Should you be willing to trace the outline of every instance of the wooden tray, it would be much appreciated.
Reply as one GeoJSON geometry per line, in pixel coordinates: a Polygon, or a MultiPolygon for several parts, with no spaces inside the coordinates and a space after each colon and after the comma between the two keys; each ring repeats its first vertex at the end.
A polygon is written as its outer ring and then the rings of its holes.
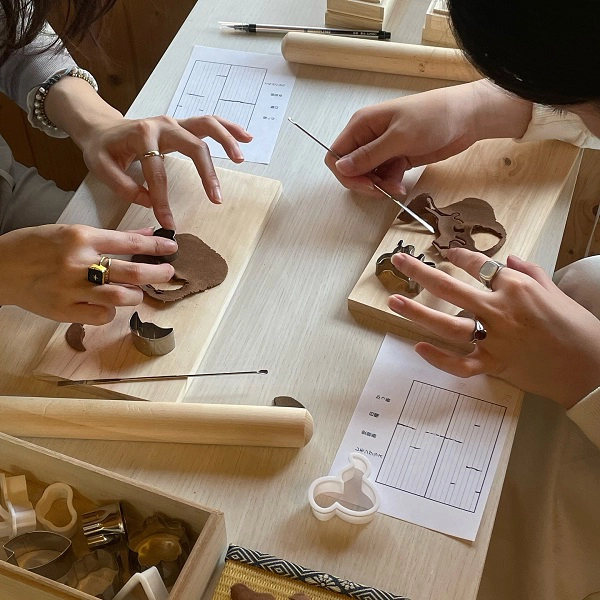
{"type": "MultiPolygon", "coordinates": [[[[570,177],[578,148],[560,142],[552,141],[519,144],[509,140],[487,140],[476,144],[462,154],[427,167],[411,194],[410,199],[421,193],[430,193],[439,209],[468,197],[479,197],[491,204],[498,221],[503,224],[507,232],[506,243],[493,258],[503,262],[510,253],[528,260],[543,236],[549,234],[545,227],[570,177]]],[[[375,275],[375,263],[382,254],[392,252],[400,240],[415,247],[415,255],[425,253],[426,259],[436,263],[436,267],[476,287],[483,287],[479,282],[441,258],[431,244],[435,238],[417,224],[394,221],[347,299],[349,308],[353,312],[375,318],[393,327],[395,332],[410,331],[430,337],[436,337],[427,330],[390,310],[386,304],[390,293],[375,275]]],[[[414,299],[427,306],[456,315],[461,309],[436,298],[424,290],[414,299]]],[[[487,245],[482,247],[491,247],[497,239],[489,236],[487,245]]],[[[554,233],[558,237],[562,236],[562,230],[554,233]]]]}
{"type": "MultiPolygon", "coordinates": [[[[169,596],[170,600],[188,600],[192,598],[200,598],[206,589],[225,549],[226,539],[224,517],[222,513],[169,495],[155,488],[139,484],[131,480],[58,453],[51,451],[0,433],[0,471],[12,475],[26,474],[30,499],[35,506],[47,485],[57,482],[68,483],[74,490],[74,506],[79,513],[120,500],[125,508],[131,506],[142,519],[158,512],[186,523],[193,547],[187,560],[169,596]]],[[[0,560],[0,596],[7,600],[94,600],[92,596],[0,560]]],[[[85,540],[73,538],[74,549],[85,548],[85,540]]]]}
{"type": "MultiPolygon", "coordinates": [[[[134,348],[129,331],[129,320],[134,311],[131,307],[118,309],[116,318],[112,323],[99,327],[86,326],[85,344],[87,352],[78,352],[69,347],[65,340],[66,324],[60,324],[47,346],[35,371],[36,377],[47,380],[139,376],[195,372],[233,295],[281,192],[281,182],[217,168],[225,202],[220,206],[211,204],[204,193],[192,161],[168,157],[165,161],[169,184],[169,195],[180,232],[194,233],[225,258],[229,267],[228,278],[219,286],[176,302],[164,303],[147,298],[137,309],[142,321],[151,321],[162,327],[174,327],[177,347],[169,354],[158,357],[146,357],[134,348]]],[[[177,381],[122,384],[86,387],[87,392],[102,396],[161,401],[182,401],[188,381],[177,381]]],[[[151,210],[132,205],[119,225],[120,230],[136,229],[155,224],[151,210]]],[[[98,187],[99,193],[106,193],[106,188],[98,187]]]]}

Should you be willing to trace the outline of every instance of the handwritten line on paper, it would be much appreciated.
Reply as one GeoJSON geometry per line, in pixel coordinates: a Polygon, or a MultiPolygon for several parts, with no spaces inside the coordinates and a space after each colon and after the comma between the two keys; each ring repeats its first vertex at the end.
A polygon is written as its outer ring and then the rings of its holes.
{"type": "Polygon", "coordinates": [[[374,483],[381,495],[380,512],[464,539],[474,540],[479,526],[509,430],[516,420],[517,405],[522,393],[514,387],[494,378],[483,376],[461,379],[435,369],[415,353],[411,342],[388,334],[383,343],[330,471],[335,473],[351,452],[360,452],[371,459],[374,483]]]}
{"type": "Polygon", "coordinates": [[[376,479],[377,483],[474,513],[480,498],[481,486],[491,460],[506,411],[506,407],[431,386],[425,383],[414,381],[376,479]],[[484,428],[475,429],[475,420],[484,422],[484,428]],[[432,420],[437,424],[438,431],[429,431],[432,420]],[[418,454],[405,452],[407,448],[422,450],[418,454]],[[450,444],[462,444],[460,450],[449,448],[450,444]],[[444,414],[436,418],[436,412],[444,414]],[[475,477],[474,472],[481,474],[475,477]],[[445,409],[441,412],[440,405],[445,409]]]}
{"type": "MultiPolygon", "coordinates": [[[[216,115],[234,122],[248,130],[255,137],[250,143],[241,145],[246,161],[269,164],[296,78],[288,63],[280,56],[251,53],[205,47],[195,46],[168,111],[169,116],[180,119],[203,115],[216,115]]],[[[213,140],[206,138],[212,157],[226,158],[226,154],[220,145],[213,140]]]]}

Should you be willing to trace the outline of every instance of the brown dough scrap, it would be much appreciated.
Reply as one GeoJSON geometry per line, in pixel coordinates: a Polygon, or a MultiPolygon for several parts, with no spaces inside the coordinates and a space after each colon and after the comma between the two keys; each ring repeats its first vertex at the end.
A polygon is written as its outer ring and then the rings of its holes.
{"type": "Polygon", "coordinates": [[[251,589],[242,583],[235,583],[231,588],[231,596],[232,600],[275,600],[274,596],[268,593],[264,593],[256,592],[251,589]]]}
{"type": "Polygon", "coordinates": [[[86,349],[83,343],[83,340],[85,336],[85,330],[83,324],[79,323],[74,323],[70,325],[65,334],[66,341],[70,347],[79,352],[85,352],[86,349]]]}
{"type": "MultiPolygon", "coordinates": [[[[181,288],[174,290],[160,290],[149,284],[141,287],[145,293],[151,297],[164,302],[169,302],[179,300],[189,295],[205,291],[218,285],[224,281],[228,272],[228,266],[224,258],[195,235],[183,233],[175,236],[178,246],[177,257],[171,263],[175,270],[175,274],[169,283],[182,284],[181,288]]],[[[143,255],[134,255],[131,261],[158,264],[163,261],[158,257],[143,255]]]]}
{"type": "MultiPolygon", "coordinates": [[[[411,210],[421,217],[435,228],[438,235],[433,244],[442,256],[452,247],[461,247],[481,252],[491,257],[505,244],[507,234],[505,229],[496,219],[494,211],[490,204],[479,198],[466,198],[461,201],[451,204],[441,209],[436,206],[431,195],[424,193],[415,197],[409,204],[411,210]],[[483,250],[478,249],[472,236],[476,233],[488,233],[498,238],[498,242],[490,248],[483,250]]],[[[412,221],[412,217],[405,212],[398,214],[398,219],[404,222],[412,221]]]]}

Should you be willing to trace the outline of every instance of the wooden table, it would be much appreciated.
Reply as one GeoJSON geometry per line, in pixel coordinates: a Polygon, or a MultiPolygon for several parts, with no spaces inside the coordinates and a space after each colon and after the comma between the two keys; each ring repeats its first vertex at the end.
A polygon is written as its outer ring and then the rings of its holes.
{"type": "MultiPolygon", "coordinates": [[[[367,527],[353,526],[337,520],[321,523],[310,514],[306,496],[311,481],[327,472],[367,378],[384,335],[373,323],[354,321],[347,309],[347,297],[391,222],[395,206],[346,193],[323,164],[323,153],[307,138],[287,124],[282,128],[271,165],[235,165],[219,160],[215,164],[281,180],[285,189],[199,370],[269,368],[269,377],[196,380],[189,389],[188,402],[269,404],[275,395],[291,395],[304,403],[314,416],[316,428],[312,442],[302,450],[45,440],[38,443],[225,512],[229,541],[418,600],[475,599],[509,455],[505,450],[476,542],[470,544],[380,514],[367,527]]],[[[263,0],[202,0],[197,4],[127,115],[136,118],[165,112],[194,44],[278,54],[280,37],[220,34],[217,20],[255,20],[268,23],[322,23],[326,5],[320,0],[298,3],[263,0]]],[[[368,104],[441,86],[440,81],[301,66],[288,113],[325,141],[332,141],[354,111],[368,104]]],[[[30,374],[55,327],[49,322],[9,306],[0,309],[0,390],[2,394],[55,396],[58,388],[33,380],[30,374]]],[[[61,220],[115,227],[124,212],[124,206],[91,206],[83,185],[61,220]]],[[[391,25],[396,40],[417,43],[428,0],[398,2],[391,25]]],[[[553,228],[537,253],[549,270],[553,267],[572,189],[566,189],[553,228]]]]}

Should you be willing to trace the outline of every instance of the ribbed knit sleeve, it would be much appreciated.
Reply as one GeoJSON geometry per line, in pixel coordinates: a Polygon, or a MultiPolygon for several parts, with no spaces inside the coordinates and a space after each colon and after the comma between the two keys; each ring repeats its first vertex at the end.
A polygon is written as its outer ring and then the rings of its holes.
{"type": "Polygon", "coordinates": [[[18,103],[23,109],[27,111],[27,95],[29,91],[38,86],[55,73],[64,68],[77,66],[75,62],[66,49],[55,46],[47,48],[56,38],[55,33],[48,24],[43,32],[30,44],[21,50],[14,52],[4,64],[0,66],[0,90],[18,103]]]}
{"type": "Polygon", "coordinates": [[[596,446],[600,448],[600,387],[592,392],[567,411],[567,416],[578,425],[583,432],[596,446]]]}
{"type": "Polygon", "coordinates": [[[550,107],[534,104],[532,118],[526,131],[522,138],[515,140],[519,142],[524,142],[551,139],[561,140],[580,147],[600,149],[600,139],[594,136],[587,128],[579,116],[569,112],[562,114],[555,111],[550,107]]]}

